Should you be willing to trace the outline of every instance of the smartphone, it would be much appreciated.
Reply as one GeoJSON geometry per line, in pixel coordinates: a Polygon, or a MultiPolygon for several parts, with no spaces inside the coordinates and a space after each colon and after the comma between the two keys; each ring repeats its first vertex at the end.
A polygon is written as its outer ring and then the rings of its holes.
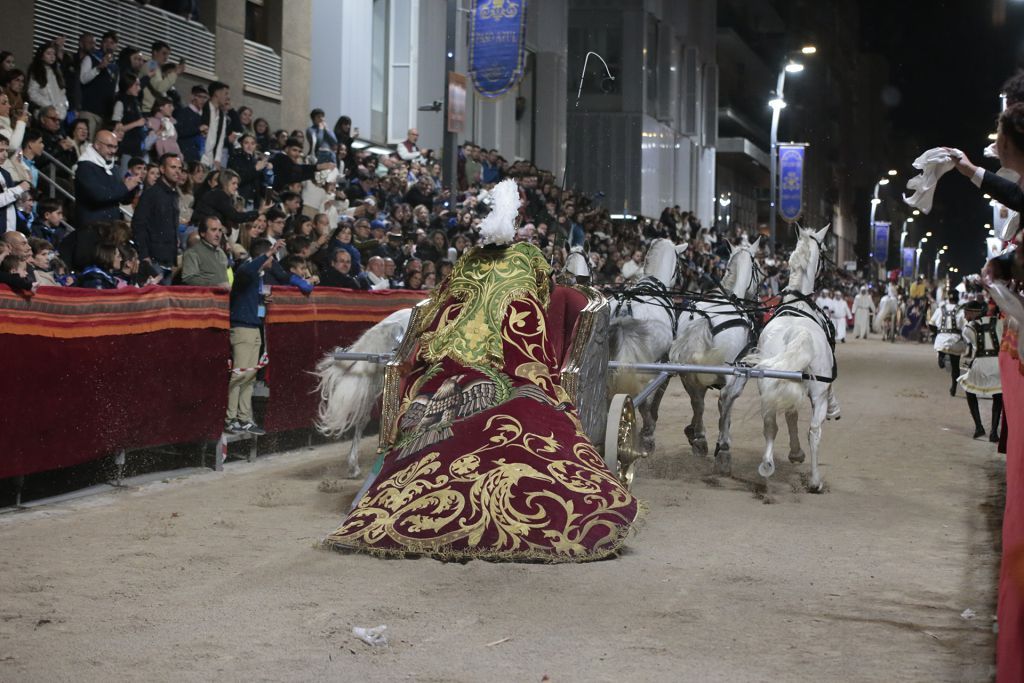
{"type": "Polygon", "coordinates": [[[272,187],[266,187],[264,190],[264,197],[265,201],[272,202],[274,198],[274,191],[272,187]]]}

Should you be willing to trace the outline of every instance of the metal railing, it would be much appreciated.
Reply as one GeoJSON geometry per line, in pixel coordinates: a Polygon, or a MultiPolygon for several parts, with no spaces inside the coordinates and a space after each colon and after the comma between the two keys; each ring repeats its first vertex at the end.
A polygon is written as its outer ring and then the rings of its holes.
{"type": "Polygon", "coordinates": [[[39,178],[46,181],[49,186],[49,198],[55,198],[58,193],[71,202],[76,202],[75,196],[58,182],[56,175],[58,170],[67,174],[69,178],[73,180],[74,176],[73,170],[61,162],[43,149],[42,157],[50,163],[47,169],[47,173],[39,173],[39,178]]]}

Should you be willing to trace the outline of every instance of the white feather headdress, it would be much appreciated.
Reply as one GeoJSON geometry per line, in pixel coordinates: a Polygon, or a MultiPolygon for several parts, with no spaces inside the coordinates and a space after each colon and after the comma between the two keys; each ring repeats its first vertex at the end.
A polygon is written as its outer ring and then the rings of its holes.
{"type": "Polygon", "coordinates": [[[483,220],[480,225],[481,236],[484,244],[502,245],[511,243],[514,239],[516,234],[515,225],[520,205],[520,200],[517,183],[510,178],[499,183],[493,190],[491,194],[491,211],[483,220]]]}

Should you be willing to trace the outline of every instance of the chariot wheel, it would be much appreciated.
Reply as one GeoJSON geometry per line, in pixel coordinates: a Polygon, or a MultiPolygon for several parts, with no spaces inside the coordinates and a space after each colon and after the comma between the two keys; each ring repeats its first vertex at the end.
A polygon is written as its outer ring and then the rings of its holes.
{"type": "Polygon", "coordinates": [[[631,397],[626,394],[615,394],[611,400],[607,416],[604,447],[604,459],[609,470],[616,475],[627,489],[631,486],[635,473],[634,466],[637,460],[649,455],[641,446],[640,427],[631,397]]]}

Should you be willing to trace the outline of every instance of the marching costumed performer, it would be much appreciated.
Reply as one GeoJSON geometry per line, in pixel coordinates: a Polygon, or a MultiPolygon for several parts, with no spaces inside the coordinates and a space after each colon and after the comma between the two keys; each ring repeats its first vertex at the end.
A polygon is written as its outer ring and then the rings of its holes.
{"type": "Polygon", "coordinates": [[[932,346],[938,353],[938,366],[944,369],[947,356],[950,364],[951,376],[950,396],[955,396],[957,382],[960,375],[960,356],[964,353],[965,345],[961,332],[965,322],[964,317],[958,305],[959,297],[959,292],[952,288],[947,291],[947,300],[936,308],[929,323],[938,329],[932,346]]]}
{"type": "Polygon", "coordinates": [[[859,292],[855,298],[853,304],[854,326],[854,338],[867,339],[870,328],[870,321],[876,310],[875,304],[869,293],[867,286],[861,286],[859,292]]]}
{"type": "Polygon", "coordinates": [[[418,347],[411,370],[405,375],[393,449],[383,455],[378,474],[338,529],[324,540],[325,547],[388,556],[428,555],[447,560],[483,559],[521,561],[574,562],[598,559],[617,553],[637,519],[641,506],[609,470],[584,432],[576,412],[558,383],[558,363],[545,326],[551,274],[541,250],[529,243],[513,243],[520,199],[514,180],[496,186],[493,209],[480,227],[485,246],[468,250],[433,294],[417,329],[418,347]]]}
{"type": "Polygon", "coordinates": [[[980,301],[970,301],[965,304],[964,311],[967,322],[962,330],[967,347],[963,360],[968,369],[958,380],[966,392],[969,409],[975,425],[974,439],[984,436],[985,430],[981,419],[977,394],[992,396],[991,428],[988,439],[993,442],[998,441],[998,432],[1002,410],[1002,393],[998,357],[1003,329],[1003,322],[995,316],[987,314],[987,305],[980,301]]]}
{"type": "Polygon", "coordinates": [[[830,303],[829,313],[835,330],[835,340],[844,344],[847,331],[847,320],[851,313],[845,297],[841,289],[837,289],[832,292],[830,303]]]}

